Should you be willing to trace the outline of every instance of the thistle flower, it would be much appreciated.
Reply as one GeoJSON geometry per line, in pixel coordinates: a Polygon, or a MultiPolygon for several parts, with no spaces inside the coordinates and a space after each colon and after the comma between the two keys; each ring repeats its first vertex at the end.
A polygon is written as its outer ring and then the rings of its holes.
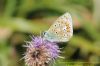
{"type": "Polygon", "coordinates": [[[45,40],[41,37],[32,37],[32,40],[30,42],[26,42],[25,48],[26,46],[27,48],[27,50],[26,50],[24,58],[25,60],[26,65],[31,66],[48,66],[50,62],[51,62],[57,58],[59,57],[59,52],[60,52],[59,48],[56,43],[55,43],[45,40]]]}

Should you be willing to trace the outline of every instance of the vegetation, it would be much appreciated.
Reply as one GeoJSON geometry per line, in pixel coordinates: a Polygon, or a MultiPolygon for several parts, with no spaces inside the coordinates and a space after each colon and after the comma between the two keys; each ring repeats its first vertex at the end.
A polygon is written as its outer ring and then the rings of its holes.
{"type": "Polygon", "coordinates": [[[33,34],[34,35],[40,35],[40,33],[48,29],[53,22],[61,15],[66,12],[70,12],[72,16],[73,20],[74,31],[74,35],[70,41],[66,43],[59,43],[59,47],[63,49],[61,49],[62,51],[61,56],[66,57],[63,59],[57,59],[55,66],[90,66],[99,66],[100,64],[100,31],[99,22],[100,20],[94,18],[99,18],[95,15],[97,11],[95,4],[98,0],[93,1],[93,0],[53,0],[0,0],[1,1],[0,4],[0,66],[25,66],[25,62],[24,64],[23,60],[19,60],[24,56],[22,54],[24,53],[26,48],[23,48],[22,45],[25,44],[24,40],[30,40],[30,38],[29,36],[33,34]]]}

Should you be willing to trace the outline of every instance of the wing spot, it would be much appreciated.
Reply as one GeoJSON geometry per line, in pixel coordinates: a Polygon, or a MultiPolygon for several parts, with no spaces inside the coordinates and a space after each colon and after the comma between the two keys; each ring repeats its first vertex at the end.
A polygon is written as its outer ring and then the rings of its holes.
{"type": "Polygon", "coordinates": [[[59,25],[60,27],[60,24],[59,25]]]}
{"type": "Polygon", "coordinates": [[[65,22],[66,26],[70,26],[68,25],[70,24],[66,23],[65,22]]]}
{"type": "Polygon", "coordinates": [[[67,28],[68,29],[70,29],[69,25],[67,28]]]}
{"type": "Polygon", "coordinates": [[[56,24],[55,27],[57,26],[56,24]]]}
{"type": "Polygon", "coordinates": [[[70,32],[69,28],[67,31],[68,32],[70,32]]]}
{"type": "Polygon", "coordinates": [[[64,30],[65,31],[66,31],[65,27],[64,30]]]}

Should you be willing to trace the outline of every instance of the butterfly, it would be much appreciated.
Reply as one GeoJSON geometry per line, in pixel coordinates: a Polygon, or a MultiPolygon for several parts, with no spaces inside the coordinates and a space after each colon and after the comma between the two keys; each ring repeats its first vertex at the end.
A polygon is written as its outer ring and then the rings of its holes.
{"type": "Polygon", "coordinates": [[[53,25],[51,25],[51,27],[46,31],[45,32],[43,38],[44,36],[44,40],[45,39],[52,42],[65,42],[69,41],[69,40],[73,35],[73,31],[72,18],[70,14],[71,13],[65,13],[65,14],[61,16],[55,21],[53,25]]]}

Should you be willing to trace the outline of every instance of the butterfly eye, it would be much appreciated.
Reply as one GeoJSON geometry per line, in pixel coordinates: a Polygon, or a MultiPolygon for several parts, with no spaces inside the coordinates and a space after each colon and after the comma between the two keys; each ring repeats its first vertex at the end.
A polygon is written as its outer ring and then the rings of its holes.
{"type": "Polygon", "coordinates": [[[43,32],[43,35],[47,34],[45,33],[47,32],[43,32]]]}

